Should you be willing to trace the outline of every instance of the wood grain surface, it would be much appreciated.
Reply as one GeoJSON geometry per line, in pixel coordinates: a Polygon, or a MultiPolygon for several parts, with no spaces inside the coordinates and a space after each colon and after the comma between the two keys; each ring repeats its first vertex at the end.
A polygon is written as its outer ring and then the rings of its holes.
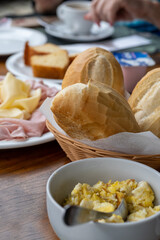
{"type": "MultiPolygon", "coordinates": [[[[57,240],[59,239],[54,232],[49,222],[46,207],[46,182],[54,170],[67,163],[70,162],[56,141],[52,141],[52,142],[30,147],[15,149],[0,150],[0,240],[57,240]]],[[[5,66],[6,58],[0,58],[0,75],[6,74],[7,70],[5,66]]]]}
{"type": "Polygon", "coordinates": [[[19,239],[27,240],[57,240],[58,238],[53,231],[50,225],[47,215],[45,197],[46,192],[45,189],[47,180],[53,171],[59,167],[69,162],[64,153],[56,141],[52,141],[52,142],[36,146],[24,148],[7,150],[0,150],[0,215],[0,240],[21,240],[19,239]]]}

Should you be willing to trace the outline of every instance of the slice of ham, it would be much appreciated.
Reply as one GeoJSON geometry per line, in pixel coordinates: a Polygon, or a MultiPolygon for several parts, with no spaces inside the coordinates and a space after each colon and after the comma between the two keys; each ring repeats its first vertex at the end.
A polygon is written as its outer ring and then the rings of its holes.
{"type": "MultiPolygon", "coordinates": [[[[0,118],[0,140],[25,140],[30,137],[39,137],[43,134],[48,131],[48,130],[45,123],[46,119],[44,115],[37,109],[32,113],[31,119],[27,120],[20,119],[6,118],[0,118]]],[[[58,89],[54,87],[50,87],[44,84],[43,81],[36,82],[35,80],[28,80],[26,81],[30,83],[32,89],[33,89],[41,88],[42,93],[40,101],[41,104],[45,99],[47,97],[54,97],[57,93],[59,91],[58,89]]]]}
{"type": "Polygon", "coordinates": [[[42,80],[38,81],[32,80],[27,80],[26,82],[30,84],[31,85],[31,89],[37,90],[35,89],[40,88],[41,88],[41,101],[45,100],[48,97],[53,97],[57,94],[58,90],[58,89],[54,87],[50,87],[44,84],[42,80]]]}
{"type": "Polygon", "coordinates": [[[19,140],[23,140],[29,137],[40,137],[46,130],[45,118],[39,110],[36,110],[32,115],[31,119],[29,120],[16,119],[6,118],[1,118],[0,121],[0,140],[11,140],[15,139],[19,140]]]}

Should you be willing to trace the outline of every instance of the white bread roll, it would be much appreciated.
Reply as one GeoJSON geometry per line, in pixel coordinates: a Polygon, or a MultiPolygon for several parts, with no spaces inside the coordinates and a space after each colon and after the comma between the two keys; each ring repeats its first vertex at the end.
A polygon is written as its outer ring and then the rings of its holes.
{"type": "Polygon", "coordinates": [[[107,84],[116,90],[123,95],[124,95],[124,81],[122,72],[120,64],[118,62],[112,53],[104,49],[96,47],[92,47],[94,48],[90,48],[83,52],[79,54],[78,55],[70,65],[65,74],[62,84],[62,89],[70,85],[77,83],[82,83],[87,84],[88,80],[90,79],[107,84]]]}
{"type": "Polygon", "coordinates": [[[105,84],[98,82],[94,81],[90,81],[86,84],[78,83],[67,87],[62,90],[57,94],[53,100],[51,108],[55,119],[57,123],[67,134],[73,138],[82,139],[87,138],[85,139],[95,140],[108,137],[109,136],[121,132],[139,132],[139,127],[136,121],[129,105],[125,98],[116,91],[105,84]]]}
{"type": "Polygon", "coordinates": [[[142,131],[150,131],[152,132],[159,137],[160,137],[160,68],[155,68],[157,69],[152,70],[145,75],[138,83],[135,87],[128,101],[131,107],[137,121],[142,131]]]}

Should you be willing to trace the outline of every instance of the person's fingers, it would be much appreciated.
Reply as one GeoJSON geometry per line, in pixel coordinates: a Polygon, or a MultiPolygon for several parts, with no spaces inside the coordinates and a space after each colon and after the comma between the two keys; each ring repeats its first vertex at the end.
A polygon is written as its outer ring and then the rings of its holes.
{"type": "Polygon", "coordinates": [[[93,21],[92,16],[92,15],[89,11],[84,17],[85,20],[88,20],[93,21]]]}
{"type": "Polygon", "coordinates": [[[121,21],[121,20],[125,21],[129,21],[133,20],[133,16],[129,13],[131,12],[129,12],[125,9],[121,9],[117,12],[115,21],[121,21]]]}
{"type": "Polygon", "coordinates": [[[93,0],[90,11],[85,17],[85,19],[94,21],[95,22],[98,24],[99,24],[101,20],[109,22],[112,26],[116,21],[121,20],[131,20],[133,19],[131,14],[130,13],[122,0],[93,0]]]}
{"type": "Polygon", "coordinates": [[[95,7],[94,10],[95,8],[95,13],[101,20],[105,20],[105,17],[106,13],[105,15],[103,10],[104,2],[106,1],[102,0],[98,2],[97,2],[95,7]]]}
{"type": "Polygon", "coordinates": [[[108,4],[108,9],[105,8],[106,6],[104,8],[104,11],[107,11],[107,16],[108,20],[112,26],[117,20],[120,20],[117,18],[122,17],[123,11],[124,10],[123,7],[123,1],[117,1],[119,0],[110,2],[110,4],[108,4]],[[120,14],[121,16],[118,15],[120,14]]]}
{"type": "Polygon", "coordinates": [[[99,0],[93,0],[91,4],[92,7],[96,7],[97,3],[98,5],[99,0]]]}
{"type": "Polygon", "coordinates": [[[95,10],[95,15],[99,17],[100,20],[106,21],[110,23],[111,24],[115,23],[114,22],[116,12],[118,8],[119,7],[118,2],[117,0],[113,1],[115,0],[110,1],[112,0],[99,0],[99,1],[95,3],[95,5],[94,12],[95,10]]]}
{"type": "Polygon", "coordinates": [[[96,8],[98,1],[99,0],[93,0],[92,5],[91,3],[91,8],[89,13],[85,15],[85,19],[94,21],[96,23],[99,25],[100,23],[100,19],[96,12],[96,8]]]}
{"type": "Polygon", "coordinates": [[[84,17],[85,21],[86,20],[92,21],[98,24],[99,25],[100,25],[100,21],[98,17],[97,19],[94,15],[91,14],[93,13],[88,12],[90,13],[87,13],[84,17]]]}

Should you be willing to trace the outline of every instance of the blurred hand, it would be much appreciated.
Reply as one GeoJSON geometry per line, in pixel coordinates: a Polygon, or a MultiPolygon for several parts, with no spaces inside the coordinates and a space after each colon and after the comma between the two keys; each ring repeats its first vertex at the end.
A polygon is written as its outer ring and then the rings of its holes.
{"type": "Polygon", "coordinates": [[[125,21],[129,20],[129,21],[134,19],[137,18],[144,18],[147,13],[146,14],[147,9],[145,3],[149,0],[93,0],[91,5],[91,9],[90,11],[85,17],[86,20],[91,20],[97,23],[98,25],[101,20],[109,22],[111,25],[115,22],[121,20],[125,21]]]}

